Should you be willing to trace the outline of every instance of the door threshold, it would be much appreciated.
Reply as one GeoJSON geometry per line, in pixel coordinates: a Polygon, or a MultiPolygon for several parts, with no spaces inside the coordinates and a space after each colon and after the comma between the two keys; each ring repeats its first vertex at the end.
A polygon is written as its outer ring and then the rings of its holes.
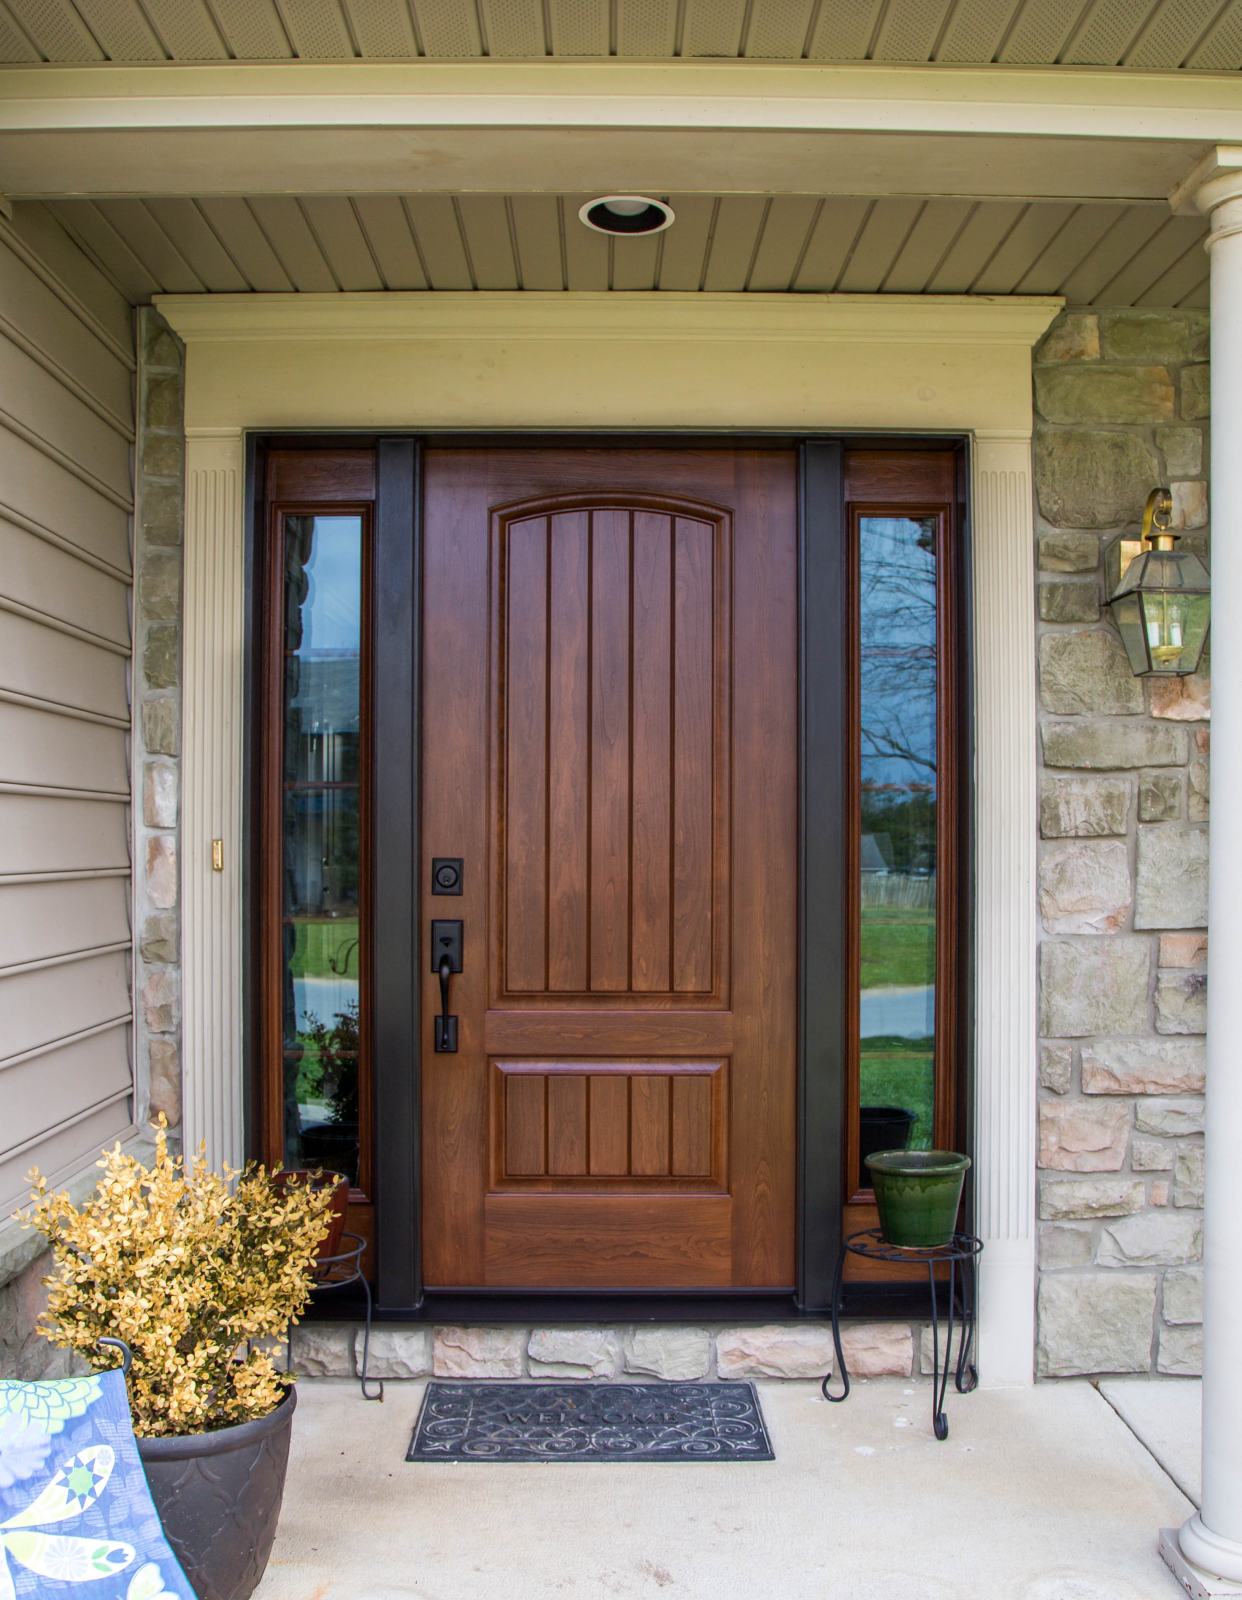
{"type": "MultiPolygon", "coordinates": [[[[373,1316],[375,1323],[423,1323],[481,1325],[568,1323],[602,1324],[757,1323],[830,1319],[831,1307],[801,1304],[794,1290],[633,1291],[577,1293],[518,1290],[467,1291],[459,1290],[428,1290],[419,1304],[412,1307],[375,1305],[373,1316]]],[[[926,1285],[846,1284],[841,1315],[848,1321],[925,1321],[929,1314],[926,1285]]],[[[363,1299],[343,1295],[309,1306],[302,1320],[310,1322],[360,1319],[365,1309],[363,1299]]],[[[937,1300],[940,1313],[947,1312],[947,1285],[938,1284],[937,1300]]]]}
{"type": "Polygon", "coordinates": [[[778,1290],[747,1290],[572,1292],[517,1290],[426,1290],[421,1305],[411,1312],[380,1308],[376,1316],[383,1319],[465,1323],[583,1322],[587,1323],[756,1322],[790,1320],[800,1316],[793,1288],[778,1290]]]}

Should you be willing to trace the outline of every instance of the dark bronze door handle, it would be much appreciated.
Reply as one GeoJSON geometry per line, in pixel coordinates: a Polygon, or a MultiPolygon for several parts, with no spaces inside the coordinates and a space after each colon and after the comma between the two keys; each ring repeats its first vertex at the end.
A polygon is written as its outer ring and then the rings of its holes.
{"type": "Polygon", "coordinates": [[[438,974],[440,991],[440,1013],[434,1021],[434,1049],[436,1053],[456,1053],[458,1048],[458,1017],[449,1013],[449,994],[451,975],[462,971],[462,924],[460,920],[436,919],[432,924],[432,968],[438,974]]]}
{"type": "Polygon", "coordinates": [[[457,1052],[458,1016],[449,1014],[449,988],[453,967],[450,957],[446,954],[440,958],[438,969],[440,988],[440,1014],[435,1018],[434,1037],[434,1048],[436,1053],[453,1053],[457,1052]]]}

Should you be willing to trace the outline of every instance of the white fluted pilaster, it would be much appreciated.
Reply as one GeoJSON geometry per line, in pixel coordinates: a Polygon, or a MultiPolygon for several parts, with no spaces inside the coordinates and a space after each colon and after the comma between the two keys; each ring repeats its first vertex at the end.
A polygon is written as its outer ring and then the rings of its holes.
{"type": "Polygon", "coordinates": [[[1035,1176],[1036,1052],[1036,863],[1037,811],[1033,519],[1030,438],[976,435],[972,526],[976,783],[975,1172],[978,1231],[986,1244],[980,1265],[980,1377],[985,1386],[1027,1385],[1033,1381],[1036,1268],[1035,1176]]]}
{"type": "Polygon", "coordinates": [[[243,440],[240,432],[187,437],[183,652],[183,821],[181,842],[183,1002],[183,1118],[187,1151],[204,1142],[211,1163],[239,1165],[243,1154],[241,895],[242,891],[242,761],[244,634],[243,440]],[[212,870],[212,840],[223,840],[223,872],[212,870]]]}

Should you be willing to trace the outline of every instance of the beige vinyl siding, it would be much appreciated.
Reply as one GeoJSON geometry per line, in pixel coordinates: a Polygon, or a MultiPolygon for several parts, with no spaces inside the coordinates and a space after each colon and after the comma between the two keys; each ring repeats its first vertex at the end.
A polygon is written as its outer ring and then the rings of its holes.
{"type": "Polygon", "coordinates": [[[131,1047],[129,682],[133,343],[131,311],[122,294],[40,205],[23,205],[10,223],[0,222],[0,1216],[25,1192],[25,1174],[33,1164],[58,1181],[92,1160],[101,1146],[131,1130],[135,1114],[131,1047]]]}

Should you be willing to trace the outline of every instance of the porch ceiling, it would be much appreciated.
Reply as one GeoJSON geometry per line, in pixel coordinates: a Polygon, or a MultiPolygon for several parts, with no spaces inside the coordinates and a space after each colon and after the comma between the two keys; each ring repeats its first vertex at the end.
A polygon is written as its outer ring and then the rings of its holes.
{"type": "Polygon", "coordinates": [[[448,290],[629,290],[987,294],[1060,294],[1073,304],[1205,306],[1209,270],[1201,218],[1171,215],[1167,204],[780,195],[671,195],[677,224],[656,237],[609,240],[582,227],[576,216],[585,195],[422,194],[70,200],[18,203],[34,223],[49,210],[135,304],[161,292],[448,290]]]}
{"type": "Polygon", "coordinates": [[[727,58],[962,65],[1092,65],[1144,70],[1235,71],[1242,67],[1242,6],[1232,0],[983,0],[567,0],[0,0],[0,62],[316,61],[572,57],[727,58]]]}

